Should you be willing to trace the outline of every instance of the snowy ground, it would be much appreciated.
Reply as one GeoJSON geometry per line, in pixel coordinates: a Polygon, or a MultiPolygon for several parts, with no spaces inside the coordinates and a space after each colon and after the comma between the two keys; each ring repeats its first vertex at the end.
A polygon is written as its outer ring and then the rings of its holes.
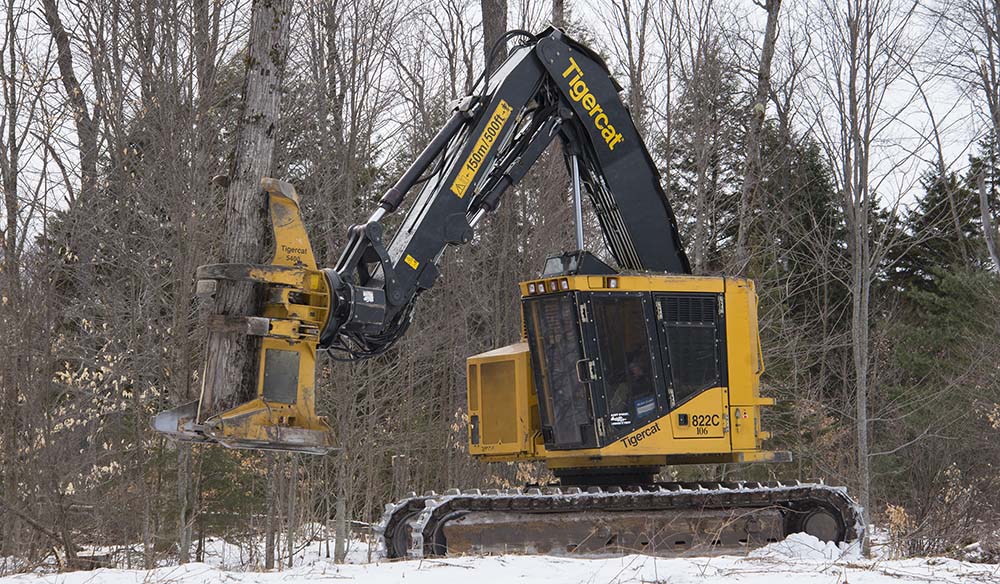
{"type": "Polygon", "coordinates": [[[231,563],[218,555],[205,559],[212,562],[165,567],[150,571],[109,569],[61,574],[25,574],[0,578],[0,584],[144,584],[148,583],[205,584],[340,582],[358,581],[368,584],[443,584],[452,583],[497,584],[538,582],[548,584],[687,584],[716,584],[734,582],[748,584],[861,584],[947,583],[951,584],[1000,583],[1000,564],[976,564],[941,558],[928,558],[893,560],[861,560],[854,549],[841,549],[798,533],[784,541],[750,552],[746,557],[680,558],[667,559],[636,555],[614,558],[578,558],[535,556],[470,557],[389,562],[378,560],[366,564],[367,550],[356,544],[349,557],[354,563],[338,565],[307,551],[299,567],[269,572],[245,572],[226,569],[231,563]]]}

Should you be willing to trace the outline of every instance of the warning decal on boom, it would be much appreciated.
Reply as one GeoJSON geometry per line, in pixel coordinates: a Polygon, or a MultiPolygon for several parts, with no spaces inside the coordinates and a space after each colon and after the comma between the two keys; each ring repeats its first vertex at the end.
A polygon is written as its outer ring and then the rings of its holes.
{"type": "Polygon", "coordinates": [[[452,192],[460,198],[464,197],[465,193],[475,177],[481,166],[511,114],[512,108],[505,100],[500,100],[497,107],[458,174],[451,187],[452,192]]]}

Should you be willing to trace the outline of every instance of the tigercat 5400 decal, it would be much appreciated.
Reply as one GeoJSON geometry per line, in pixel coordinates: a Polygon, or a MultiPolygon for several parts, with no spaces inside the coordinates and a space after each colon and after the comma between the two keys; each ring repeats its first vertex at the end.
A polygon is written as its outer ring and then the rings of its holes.
{"type": "Polygon", "coordinates": [[[623,137],[610,122],[609,118],[584,80],[584,74],[575,59],[570,56],[568,68],[564,72],[562,77],[569,80],[569,92],[571,99],[581,104],[586,110],[610,150],[614,150],[615,145],[623,141],[623,137]],[[570,80],[570,75],[575,74],[570,80]]]}
{"type": "Polygon", "coordinates": [[[451,187],[452,192],[460,198],[462,198],[475,177],[481,166],[511,114],[512,108],[505,100],[500,100],[498,105],[456,178],[451,187]]]}

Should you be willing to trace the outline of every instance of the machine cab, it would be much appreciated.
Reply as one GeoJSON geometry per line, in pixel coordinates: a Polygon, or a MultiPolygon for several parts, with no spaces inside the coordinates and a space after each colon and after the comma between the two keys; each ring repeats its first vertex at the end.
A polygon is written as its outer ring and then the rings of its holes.
{"type": "MultiPolygon", "coordinates": [[[[547,450],[599,448],[619,440],[665,415],[706,389],[727,386],[724,293],[712,291],[711,282],[721,282],[721,278],[696,279],[704,286],[680,286],[678,291],[669,291],[672,276],[622,276],[586,251],[548,258],[542,280],[524,285],[523,307],[525,324],[543,439],[547,450]]],[[[689,284],[693,278],[686,276],[675,281],[689,284]]]]}
{"type": "Polygon", "coordinates": [[[564,474],[599,466],[649,468],[670,464],[747,462],[788,460],[787,453],[762,450],[762,443],[771,436],[760,425],[760,408],[774,403],[759,393],[763,365],[758,337],[757,302],[753,282],[747,279],[649,273],[619,273],[584,251],[548,258],[542,277],[520,283],[524,329],[522,341],[467,358],[470,453],[484,461],[544,460],[551,469],[564,474]]]}

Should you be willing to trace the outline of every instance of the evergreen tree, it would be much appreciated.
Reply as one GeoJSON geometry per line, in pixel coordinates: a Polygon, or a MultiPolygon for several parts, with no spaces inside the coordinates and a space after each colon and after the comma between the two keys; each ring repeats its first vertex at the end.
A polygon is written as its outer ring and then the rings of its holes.
{"type": "Polygon", "coordinates": [[[698,57],[684,83],[676,114],[676,128],[670,150],[662,153],[671,168],[671,199],[695,272],[720,271],[723,266],[722,250],[735,238],[736,228],[734,223],[738,210],[745,128],[742,124],[747,99],[742,91],[732,57],[723,50],[718,37],[710,35],[698,52],[698,57]]]}

